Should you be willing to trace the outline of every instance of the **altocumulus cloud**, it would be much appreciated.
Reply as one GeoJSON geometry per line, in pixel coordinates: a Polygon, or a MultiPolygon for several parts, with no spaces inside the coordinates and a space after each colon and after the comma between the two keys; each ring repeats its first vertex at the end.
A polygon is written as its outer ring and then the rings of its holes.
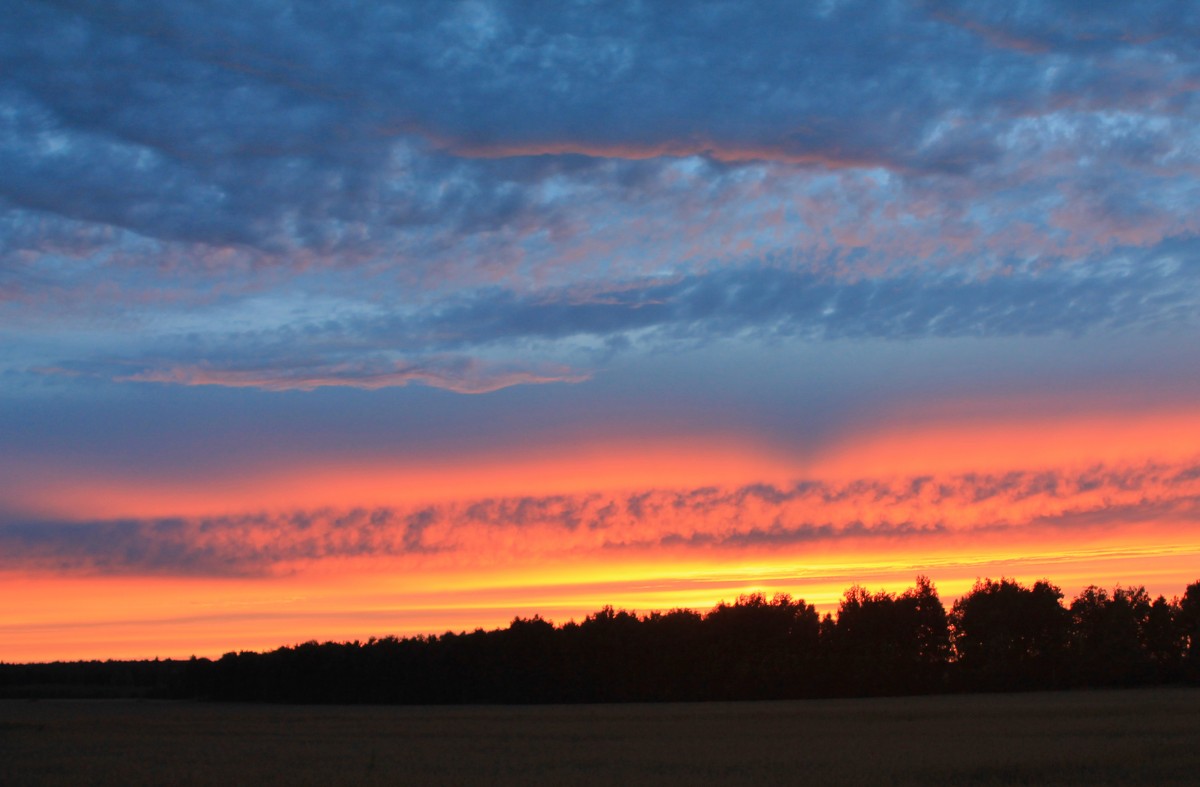
{"type": "Polygon", "coordinates": [[[121,380],[285,389],[427,385],[476,394],[515,384],[584,380],[615,350],[730,337],[873,338],[1040,335],[1187,322],[1195,311],[1195,237],[1200,228],[1197,130],[1200,18],[1188,3],[1090,5],[926,2],[694,3],[685,14],[644,3],[256,3],[15,3],[0,36],[0,326],[6,337],[0,372],[46,371],[121,380]],[[305,301],[318,292],[340,306],[305,301]]]}
{"type": "Polygon", "coordinates": [[[1003,9],[994,4],[832,2],[826,3],[694,4],[686,15],[640,3],[380,3],[348,9],[337,4],[182,3],[17,4],[0,36],[5,79],[0,146],[4,198],[11,208],[128,230],[168,242],[248,247],[270,255],[301,250],[353,259],[384,238],[387,247],[432,254],[442,244],[467,252],[465,236],[571,225],[570,208],[552,195],[595,199],[595,184],[617,194],[648,188],[665,163],[620,171],[572,160],[569,155],[630,160],[698,156],[717,162],[774,162],[840,168],[878,168],[918,179],[968,172],[1003,189],[1076,152],[1096,155],[1085,171],[1102,181],[1115,165],[1159,171],[1143,175],[1173,184],[1164,167],[1195,160],[1185,116],[1194,108],[1197,15],[1184,4],[1161,3],[1132,17],[1122,6],[1091,7],[1084,17],[1063,2],[1003,9]]]}
{"type": "Polygon", "coordinates": [[[1200,519],[1200,465],[1193,463],[1090,467],[1085,469],[860,479],[852,482],[800,481],[787,485],[759,484],[728,488],[658,489],[619,495],[603,493],[468,500],[405,508],[335,509],[206,517],[65,522],[19,521],[0,522],[0,565],[7,569],[44,568],[83,573],[260,574],[294,570],[309,561],[345,557],[451,562],[457,565],[493,562],[500,553],[513,560],[661,548],[719,550],[810,545],[868,539],[912,540],[949,534],[1007,533],[1013,538],[1043,538],[1057,531],[1089,532],[1167,517],[1192,523],[1200,519]]]}

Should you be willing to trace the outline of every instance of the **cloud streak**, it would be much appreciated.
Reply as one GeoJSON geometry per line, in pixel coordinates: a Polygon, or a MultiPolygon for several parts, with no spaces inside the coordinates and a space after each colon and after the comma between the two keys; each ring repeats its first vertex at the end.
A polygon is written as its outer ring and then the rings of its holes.
{"type": "Polygon", "coordinates": [[[486,289],[401,316],[353,314],[306,325],[200,337],[193,331],[173,341],[164,338],[146,357],[68,358],[40,368],[43,375],[88,374],[124,381],[295,390],[340,386],[374,389],[417,383],[464,393],[483,393],[514,385],[583,381],[615,355],[734,341],[748,342],[866,340],[915,341],[932,339],[1070,336],[1135,329],[1186,329],[1194,326],[1200,270],[1193,262],[1194,242],[1152,254],[1131,249],[1120,263],[1079,269],[1025,270],[978,279],[951,273],[926,273],[847,281],[811,272],[768,267],[728,269],[662,280],[632,281],[619,288],[569,288],[519,295],[504,289],[486,289]]]}
{"type": "MultiPolygon", "coordinates": [[[[215,368],[208,364],[152,369],[115,378],[119,382],[141,382],[189,385],[207,385],[237,388],[256,388],[269,391],[310,390],[322,387],[349,387],[370,390],[419,384],[466,394],[487,393],[520,384],[575,383],[586,380],[587,376],[563,368],[541,374],[522,370],[488,369],[469,359],[435,359],[434,363],[423,365],[407,365],[400,363],[364,364],[290,365],[276,364],[274,368],[246,369],[215,368]]],[[[61,374],[64,370],[50,369],[49,374],[61,374]]]]}
{"type": "Polygon", "coordinates": [[[1015,542],[1091,538],[1122,527],[1158,523],[1161,537],[1186,538],[1186,529],[1200,519],[1200,464],[1147,463],[1134,466],[1097,466],[1085,469],[860,479],[848,482],[807,480],[785,485],[772,484],[561,495],[471,499],[423,506],[334,509],[196,517],[67,522],[11,521],[0,526],[4,570],[53,568],[58,571],[110,574],[256,575],[290,571],[313,561],[364,557],[473,565],[501,561],[581,559],[613,551],[638,552],[680,549],[734,555],[758,549],[860,548],[863,544],[936,543],[949,537],[984,537],[1000,533],[1015,542]]]}

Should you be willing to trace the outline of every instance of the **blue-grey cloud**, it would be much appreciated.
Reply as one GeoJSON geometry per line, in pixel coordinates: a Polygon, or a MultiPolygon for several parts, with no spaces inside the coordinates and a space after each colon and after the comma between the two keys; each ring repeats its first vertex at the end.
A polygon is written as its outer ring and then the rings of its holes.
{"type": "Polygon", "coordinates": [[[1074,336],[1137,329],[1190,330],[1200,305],[1200,273],[1191,239],[1147,252],[1129,248],[1118,262],[1093,263],[1082,269],[1023,270],[973,279],[954,272],[915,274],[847,281],[811,272],[763,266],[719,270],[661,280],[635,281],[614,289],[565,288],[520,295],[505,289],[488,289],[403,314],[349,315],[313,323],[248,331],[164,337],[138,355],[65,358],[33,368],[38,374],[99,376],[120,381],[296,390],[338,385],[372,389],[416,383],[468,393],[482,393],[521,383],[581,382],[611,358],[622,354],[702,347],[728,340],[757,342],[863,340],[912,341],[937,338],[1074,336]]]}
{"type": "Polygon", "coordinates": [[[992,177],[1031,159],[1041,167],[1071,159],[1087,173],[1103,174],[1116,154],[1148,167],[1172,156],[1194,165],[1195,152],[1153,145],[1162,124],[1193,116],[1197,70],[1196,14],[1184,4],[1110,5],[1080,13],[1069,4],[957,4],[917,2],[701,3],[682,10],[641,3],[478,3],[261,3],[16,3],[1,30],[0,195],[8,207],[120,228],[168,242],[244,247],[280,257],[298,248],[350,260],[380,241],[416,259],[460,237],[523,227],[554,228],[556,210],[545,198],[565,181],[583,187],[596,178],[629,189],[654,166],[598,173],[587,157],[630,159],[697,155],[719,162],[773,161],[839,167],[884,168],[906,178],[971,173],[992,177]],[[1070,130],[1094,117],[1102,121],[1086,138],[1070,130]],[[1026,141],[1031,123],[1040,123],[1035,151],[1026,141]]]}
{"type": "Polygon", "coordinates": [[[1198,45],[1194,33],[1200,26],[1200,12],[1190,5],[1158,0],[1141,5],[1141,13],[1131,14],[1128,5],[1118,0],[1107,0],[1082,6],[1069,0],[1052,0],[1015,6],[1002,0],[978,2],[974,0],[922,0],[921,6],[937,18],[959,25],[983,38],[987,44],[1024,50],[1080,52],[1092,54],[1123,50],[1196,52],[1198,45]]]}
{"type": "Polygon", "coordinates": [[[450,346],[478,344],[509,339],[565,339],[578,336],[610,337],[631,332],[657,331],[665,337],[718,338],[742,334],[799,336],[808,339],[872,338],[901,339],[974,336],[985,337],[1079,333],[1138,325],[1188,325],[1198,309],[1196,286],[1200,273],[1190,242],[1179,256],[1162,249],[1158,257],[1136,253],[1124,264],[1083,270],[1025,271],[979,279],[955,274],[912,274],[847,282],[812,273],[768,268],[732,269],[575,296],[571,292],[520,297],[506,291],[487,292],[469,302],[444,308],[425,327],[405,321],[401,332],[450,346]]]}

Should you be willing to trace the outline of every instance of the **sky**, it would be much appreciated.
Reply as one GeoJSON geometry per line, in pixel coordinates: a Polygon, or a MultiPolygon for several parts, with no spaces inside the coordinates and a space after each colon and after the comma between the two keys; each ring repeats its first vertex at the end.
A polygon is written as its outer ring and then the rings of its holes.
{"type": "Polygon", "coordinates": [[[1171,598],[1200,574],[1200,5],[1185,3],[838,0],[815,2],[269,2],[15,2],[0,29],[0,592],[0,661],[207,656],[305,642],[492,628],[535,613],[562,624],[610,605],[640,611],[709,607],[747,592],[788,592],[830,612],[851,584],[898,592],[928,574],[948,605],[981,577],[1052,580],[1070,597],[1085,585],[1140,585],[1171,598]]]}

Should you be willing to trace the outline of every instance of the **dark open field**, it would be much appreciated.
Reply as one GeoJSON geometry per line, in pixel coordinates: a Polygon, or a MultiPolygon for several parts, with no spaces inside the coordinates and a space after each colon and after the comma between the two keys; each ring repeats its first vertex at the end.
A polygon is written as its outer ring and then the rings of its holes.
{"type": "Polygon", "coordinates": [[[852,784],[1200,784],[1200,689],[1158,689],[1131,691],[952,696],[792,702],[506,707],[259,706],[113,700],[0,702],[0,783],[7,785],[62,784],[474,784],[661,783],[852,784]]]}

